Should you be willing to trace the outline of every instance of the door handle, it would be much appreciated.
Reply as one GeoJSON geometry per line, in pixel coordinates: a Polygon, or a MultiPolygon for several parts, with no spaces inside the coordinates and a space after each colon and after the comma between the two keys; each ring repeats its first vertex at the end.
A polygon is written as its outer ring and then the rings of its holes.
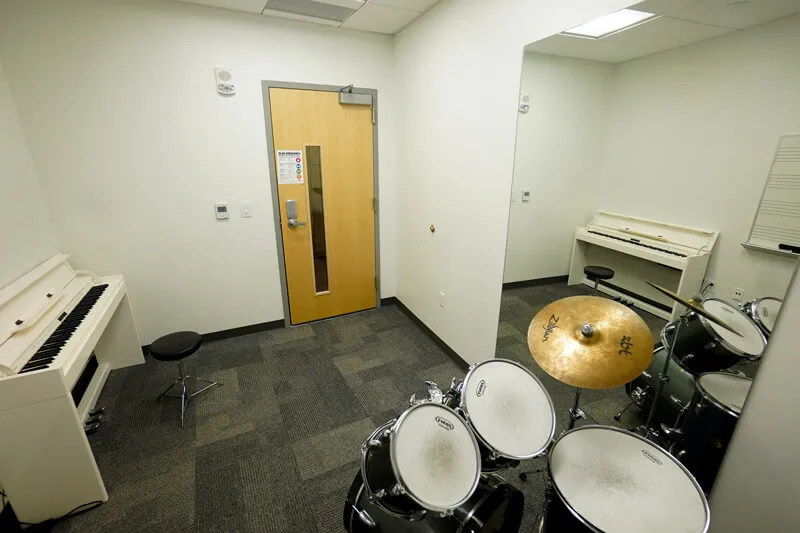
{"type": "Polygon", "coordinates": [[[306,223],[301,221],[297,220],[298,213],[297,212],[297,207],[296,200],[286,200],[286,213],[288,220],[287,224],[291,228],[295,228],[306,225],[306,223]]]}

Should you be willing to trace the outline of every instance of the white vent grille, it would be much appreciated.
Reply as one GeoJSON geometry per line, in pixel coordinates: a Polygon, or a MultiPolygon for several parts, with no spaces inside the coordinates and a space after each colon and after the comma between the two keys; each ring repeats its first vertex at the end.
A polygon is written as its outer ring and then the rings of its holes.
{"type": "Polygon", "coordinates": [[[355,10],[348,8],[319,2],[312,0],[269,0],[266,5],[266,9],[323,19],[341,22],[345,21],[355,10]]]}

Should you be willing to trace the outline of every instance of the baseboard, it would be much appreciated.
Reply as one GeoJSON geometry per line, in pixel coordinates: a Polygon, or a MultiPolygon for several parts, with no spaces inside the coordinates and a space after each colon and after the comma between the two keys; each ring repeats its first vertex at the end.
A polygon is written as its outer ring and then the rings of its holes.
{"type": "Polygon", "coordinates": [[[396,297],[392,296],[392,297],[383,298],[379,301],[381,306],[386,306],[397,305],[398,301],[396,297]]]}
{"type": "Polygon", "coordinates": [[[456,351],[451,348],[448,344],[437,335],[426,325],[401,301],[395,298],[395,305],[419,327],[432,340],[463,370],[466,371],[470,365],[464,359],[460,357],[456,351]]]}
{"type": "Polygon", "coordinates": [[[505,283],[503,285],[503,290],[517,288],[538,286],[562,282],[566,282],[569,278],[566,274],[561,276],[557,276],[527,280],[505,283]]]}
{"type": "MultiPolygon", "coordinates": [[[[285,327],[285,321],[281,319],[273,321],[261,323],[235,328],[202,334],[203,343],[212,342],[271,330],[285,327]]],[[[150,344],[142,346],[143,355],[149,355],[150,344]]]]}

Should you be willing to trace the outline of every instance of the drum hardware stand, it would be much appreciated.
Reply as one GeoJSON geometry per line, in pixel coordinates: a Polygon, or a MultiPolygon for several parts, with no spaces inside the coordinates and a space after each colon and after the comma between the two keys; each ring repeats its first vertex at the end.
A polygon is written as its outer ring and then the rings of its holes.
{"type": "Polygon", "coordinates": [[[357,514],[359,519],[366,525],[370,528],[376,528],[376,523],[374,520],[366,510],[359,508],[356,504],[349,504],[352,508],[357,514]]]}
{"type": "Polygon", "coordinates": [[[579,406],[580,398],[582,390],[580,387],[576,387],[576,393],[573,406],[569,411],[570,419],[568,426],[569,431],[574,428],[577,420],[582,419],[586,419],[586,414],[579,406]]]}
{"type": "MultiPolygon", "coordinates": [[[[626,412],[635,404],[642,405],[650,391],[648,386],[644,389],[638,386],[630,392],[632,399],[629,404],[625,407],[613,417],[615,421],[619,422],[624,414],[626,412]]],[[[641,374],[649,379],[652,376],[646,371],[641,374]]]]}
{"type": "Polygon", "coordinates": [[[658,436],[658,432],[653,427],[653,423],[661,395],[664,386],[669,380],[668,372],[675,346],[679,338],[680,328],[687,323],[690,312],[686,312],[678,317],[675,323],[674,335],[673,340],[670,344],[668,352],[657,384],[649,414],[646,422],[644,426],[640,426],[635,430],[647,439],[655,442],[658,436]]]}

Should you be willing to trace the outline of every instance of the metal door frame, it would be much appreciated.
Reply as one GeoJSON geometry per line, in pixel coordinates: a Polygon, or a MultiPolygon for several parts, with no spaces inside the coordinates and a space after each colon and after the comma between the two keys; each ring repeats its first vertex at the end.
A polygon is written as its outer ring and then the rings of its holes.
{"type": "MultiPolygon", "coordinates": [[[[290,310],[283,241],[281,227],[280,203],[278,193],[276,164],[269,92],[269,88],[277,88],[331,92],[339,93],[343,86],[325,85],[287,82],[268,80],[262,80],[262,93],[264,109],[269,168],[269,178],[272,201],[274,224],[277,247],[285,327],[292,327],[290,310]]],[[[373,180],[375,204],[374,209],[375,267],[376,285],[376,308],[381,305],[380,286],[380,241],[379,210],[378,153],[378,90],[352,86],[347,92],[372,96],[373,120],[373,180]]]]}

